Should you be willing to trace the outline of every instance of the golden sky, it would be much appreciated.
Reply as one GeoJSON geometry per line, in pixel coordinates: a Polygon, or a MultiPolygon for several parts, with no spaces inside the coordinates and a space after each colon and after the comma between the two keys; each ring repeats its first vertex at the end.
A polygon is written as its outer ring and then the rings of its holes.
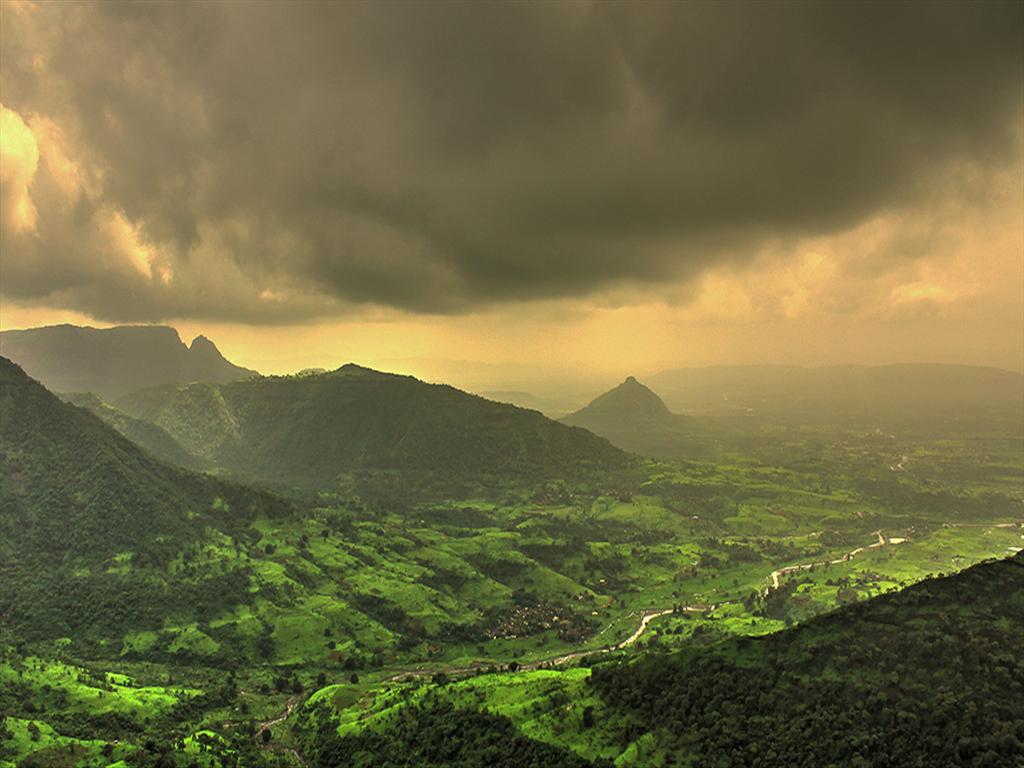
{"type": "Polygon", "coordinates": [[[734,6],[575,3],[478,7],[411,4],[60,4],[3,1],[0,52],[0,329],[68,322],[100,326],[147,322],[175,325],[185,340],[203,332],[235,363],[272,373],[353,361],[478,386],[548,375],[607,381],[677,366],[745,363],[955,362],[1024,369],[1024,63],[1021,4],[772,5],[739,14],[734,6]]]}

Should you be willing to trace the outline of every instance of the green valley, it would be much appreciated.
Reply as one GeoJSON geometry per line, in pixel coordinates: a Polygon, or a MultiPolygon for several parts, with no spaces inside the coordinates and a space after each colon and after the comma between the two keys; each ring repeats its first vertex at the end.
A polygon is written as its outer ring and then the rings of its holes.
{"type": "MultiPolygon", "coordinates": [[[[248,765],[309,763],[311,732],[330,742],[312,712],[374,701],[411,705],[405,740],[484,701],[476,727],[483,751],[497,732],[529,753],[554,764],[607,759],[630,765],[679,749],[659,736],[630,739],[590,731],[564,740],[555,702],[599,701],[586,670],[626,654],[725,648],[743,638],[765,636],[987,559],[1005,556],[1024,547],[1021,441],[996,428],[982,439],[957,440],[912,428],[890,435],[863,428],[762,424],[737,447],[723,440],[710,460],[629,459],[595,438],[575,445],[596,447],[596,463],[618,455],[621,469],[596,476],[555,465],[547,477],[496,464],[486,494],[444,497],[417,472],[388,471],[411,483],[402,493],[359,495],[352,483],[288,488],[276,473],[265,477],[278,491],[259,491],[161,464],[114,430],[151,424],[78,397],[94,414],[61,402],[8,363],[3,380],[5,596],[6,752],[9,762],[44,765],[58,753],[69,765],[154,764],[248,765]],[[55,468],[69,481],[58,491],[48,479],[55,468]]],[[[278,388],[336,387],[328,374],[277,381],[278,388]]],[[[375,736],[360,748],[388,763],[393,736],[375,736]]],[[[514,425],[520,418],[538,434],[538,415],[501,414],[514,425]]],[[[449,407],[489,407],[468,396],[449,407]]],[[[342,712],[339,735],[352,731],[342,712]]],[[[374,419],[366,399],[360,418],[374,419]]]]}

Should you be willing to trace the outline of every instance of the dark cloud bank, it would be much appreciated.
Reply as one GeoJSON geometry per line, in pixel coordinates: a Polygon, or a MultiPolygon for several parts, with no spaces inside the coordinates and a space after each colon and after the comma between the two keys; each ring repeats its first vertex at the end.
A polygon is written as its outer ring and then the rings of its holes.
{"type": "Polygon", "coordinates": [[[916,203],[956,167],[987,173],[1019,161],[1022,106],[1022,4],[699,4],[183,3],[78,5],[51,3],[25,15],[5,11],[3,103],[23,116],[47,116],[63,129],[70,153],[102,174],[102,182],[60,205],[43,162],[30,191],[40,214],[36,233],[4,231],[3,294],[23,302],[56,302],[111,320],[153,320],[174,316],[284,322],[367,302],[423,312],[462,312],[498,301],[581,295],[617,284],[683,280],[719,259],[744,257],[766,238],[821,234],[849,227],[880,211],[916,203]],[[97,216],[123,210],[175,275],[169,282],[112,267],[97,216]]]}

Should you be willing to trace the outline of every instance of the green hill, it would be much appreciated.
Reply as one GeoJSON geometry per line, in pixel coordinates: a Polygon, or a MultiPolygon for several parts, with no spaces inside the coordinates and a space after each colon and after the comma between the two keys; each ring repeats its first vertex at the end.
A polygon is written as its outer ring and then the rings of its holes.
{"type": "MultiPolygon", "coordinates": [[[[540,520],[521,532],[510,533],[524,519],[516,509],[497,514],[472,507],[419,508],[407,517],[361,508],[345,509],[330,495],[292,505],[273,496],[163,464],[88,411],[61,401],[11,362],[0,358],[0,582],[0,625],[6,640],[40,642],[70,637],[76,654],[93,658],[127,657],[224,664],[257,659],[291,663],[338,664],[340,652],[364,665],[375,654],[394,660],[439,644],[481,642],[522,605],[531,629],[557,615],[564,648],[592,630],[579,596],[591,591],[555,567],[596,585],[598,573],[582,574],[576,562],[559,564],[539,542],[550,541],[540,520]]],[[[579,430],[582,435],[616,453],[602,441],[579,430]]],[[[552,520],[550,526],[564,529],[566,522],[552,520]]],[[[604,525],[590,527],[605,536],[604,525]]]]}
{"type": "Polygon", "coordinates": [[[199,381],[223,382],[252,377],[256,372],[234,365],[225,359],[214,344],[204,336],[197,336],[188,347],[183,343],[175,329],[164,326],[124,326],[102,329],[69,325],[59,325],[23,330],[0,331],[0,354],[18,364],[31,376],[55,392],[94,392],[107,402],[134,390],[165,384],[199,381]]]}
{"type": "Polygon", "coordinates": [[[1024,552],[1010,558],[978,565],[952,576],[930,580],[814,619],[789,631],[758,638],[734,639],[708,649],[653,655],[596,669],[591,682],[605,703],[606,725],[624,747],[650,735],[649,753],[671,754],[691,765],[754,766],[1016,766],[1024,761],[1024,667],[1019,651],[1024,645],[1024,552]]]}
{"type": "Polygon", "coordinates": [[[539,413],[469,395],[450,386],[427,384],[411,377],[382,373],[351,364],[326,374],[295,377],[268,377],[226,384],[197,384],[153,389],[136,393],[116,402],[125,412],[161,426],[190,452],[238,476],[283,484],[321,489],[335,488],[352,473],[404,472],[403,481],[424,475],[443,483],[471,481],[482,488],[503,482],[600,477],[626,467],[630,459],[605,441],[584,430],[552,422],[539,413]]]}
{"type": "Polygon", "coordinates": [[[5,358],[0,358],[0,581],[0,619],[3,629],[19,637],[57,637],[65,634],[86,640],[128,629],[160,626],[164,615],[205,604],[216,606],[247,598],[247,582],[231,569],[186,575],[169,573],[167,567],[183,550],[207,537],[207,528],[242,537],[254,516],[286,512],[287,505],[269,496],[164,465],[85,410],[63,402],[5,358]]]}

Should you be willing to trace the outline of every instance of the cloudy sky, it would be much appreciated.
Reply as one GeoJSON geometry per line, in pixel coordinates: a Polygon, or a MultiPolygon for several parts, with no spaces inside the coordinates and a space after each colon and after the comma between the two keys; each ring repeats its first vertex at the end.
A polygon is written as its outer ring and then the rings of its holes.
{"type": "Polygon", "coordinates": [[[159,322],[211,336],[235,361],[271,372],[357,360],[415,367],[417,360],[438,358],[580,370],[611,376],[677,365],[772,361],[802,363],[940,361],[1024,366],[1024,4],[512,3],[39,3],[3,0],[0,39],[1,167],[0,324],[4,329],[68,321],[100,325],[159,322]]]}

